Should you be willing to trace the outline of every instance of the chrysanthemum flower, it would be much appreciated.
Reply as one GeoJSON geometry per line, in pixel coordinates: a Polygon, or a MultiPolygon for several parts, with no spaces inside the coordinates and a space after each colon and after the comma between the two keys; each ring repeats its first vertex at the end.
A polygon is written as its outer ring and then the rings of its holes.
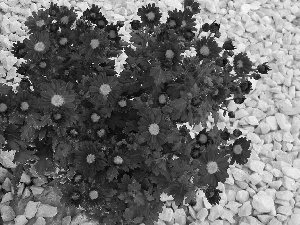
{"type": "Polygon", "coordinates": [[[49,7],[49,14],[51,17],[55,17],[58,13],[60,10],[59,6],[55,3],[51,2],[50,6],[49,7]]]}
{"type": "Polygon", "coordinates": [[[229,146],[231,149],[231,159],[230,164],[233,165],[235,161],[238,164],[243,165],[246,163],[247,163],[249,156],[250,158],[251,152],[250,147],[251,141],[247,140],[245,137],[241,137],[241,138],[236,139],[234,143],[229,146]]]}
{"type": "Polygon", "coordinates": [[[153,2],[151,6],[150,2],[147,6],[143,6],[143,7],[138,9],[137,15],[140,16],[143,24],[144,25],[149,27],[152,28],[155,26],[159,25],[160,21],[161,16],[162,18],[162,13],[160,12],[159,7],[155,7],[155,5],[153,2]]]}
{"type": "Polygon", "coordinates": [[[161,144],[162,146],[167,140],[167,132],[169,128],[168,124],[165,120],[166,115],[162,114],[161,110],[159,109],[152,109],[148,111],[148,113],[143,116],[138,123],[139,125],[139,130],[141,134],[140,136],[140,140],[143,144],[143,142],[147,142],[153,149],[156,148],[161,148],[161,144]]]}
{"type": "Polygon", "coordinates": [[[176,29],[181,27],[183,19],[183,12],[179,10],[178,12],[176,8],[175,10],[171,11],[168,11],[168,17],[166,23],[168,27],[168,28],[172,29],[176,29]]]}
{"type": "Polygon", "coordinates": [[[234,56],[234,62],[233,60],[234,67],[234,71],[235,69],[236,74],[240,76],[242,74],[248,74],[251,70],[252,72],[252,63],[247,55],[247,53],[239,53],[238,55],[234,56]]]}
{"type": "Polygon", "coordinates": [[[270,71],[271,70],[269,66],[266,65],[266,62],[262,64],[257,66],[257,69],[259,73],[263,74],[267,74],[269,70],[270,71]]]}
{"type": "Polygon", "coordinates": [[[101,73],[100,75],[94,76],[90,80],[91,85],[89,89],[91,93],[95,95],[95,101],[99,103],[108,101],[111,105],[114,105],[118,97],[120,91],[120,87],[118,86],[119,82],[118,82],[116,77],[114,76],[106,76],[105,73],[101,73]]]}
{"type": "Polygon", "coordinates": [[[78,172],[82,173],[84,177],[89,177],[93,178],[95,176],[96,172],[102,170],[107,164],[107,163],[104,157],[105,156],[103,152],[101,151],[100,146],[95,143],[85,141],[81,143],[79,150],[75,152],[75,157],[74,161],[75,167],[78,172]]]}
{"type": "Polygon", "coordinates": [[[243,81],[240,85],[241,91],[245,94],[249,94],[249,93],[252,89],[252,85],[251,81],[245,80],[247,81],[243,81]]]}
{"type": "Polygon", "coordinates": [[[52,64],[53,66],[51,59],[44,57],[43,57],[40,59],[35,61],[34,66],[32,69],[40,76],[47,77],[47,73],[52,70],[52,64]]]}
{"type": "Polygon", "coordinates": [[[61,190],[62,194],[61,202],[66,204],[66,206],[72,206],[79,207],[83,202],[83,195],[80,190],[79,187],[73,185],[67,184],[68,185],[64,185],[61,190]]]}
{"type": "Polygon", "coordinates": [[[37,107],[37,101],[36,97],[26,91],[21,91],[20,89],[16,95],[15,94],[14,103],[13,101],[15,111],[19,113],[21,115],[26,116],[33,112],[33,109],[37,107]]]}
{"type": "Polygon", "coordinates": [[[208,187],[205,191],[205,196],[210,204],[213,205],[217,205],[221,199],[220,195],[218,194],[223,192],[218,189],[214,187],[208,186],[208,187]]]}
{"type": "Polygon", "coordinates": [[[29,33],[41,32],[42,31],[47,27],[50,22],[49,11],[48,9],[44,10],[38,10],[38,12],[32,12],[32,15],[34,16],[29,16],[25,22],[25,24],[29,29],[29,33]]]}
{"type": "Polygon", "coordinates": [[[199,9],[200,4],[199,3],[194,1],[195,0],[184,0],[184,7],[185,11],[186,11],[193,15],[193,14],[197,14],[200,13],[200,7],[199,9]]]}
{"type": "Polygon", "coordinates": [[[70,28],[76,19],[77,18],[77,14],[74,12],[74,8],[73,6],[70,10],[68,7],[63,6],[60,10],[57,15],[57,19],[58,23],[61,28],[70,28]]]}
{"type": "Polygon", "coordinates": [[[217,58],[222,50],[222,48],[218,47],[218,46],[217,42],[212,38],[214,37],[210,37],[207,39],[206,37],[202,37],[201,40],[197,40],[196,43],[195,50],[196,48],[197,55],[199,58],[201,60],[205,58],[210,59],[217,58]]]}
{"type": "Polygon", "coordinates": [[[20,58],[24,58],[24,57],[26,54],[25,47],[26,47],[25,43],[17,41],[18,42],[14,43],[12,48],[11,51],[15,57],[20,58]]]}
{"type": "Polygon", "coordinates": [[[218,150],[218,146],[214,145],[210,145],[207,151],[208,152],[203,153],[199,159],[198,159],[200,163],[199,169],[199,173],[198,175],[200,180],[205,184],[207,184],[215,188],[218,184],[218,182],[220,182],[224,183],[226,179],[229,175],[228,176],[227,170],[229,167],[229,163],[228,161],[229,157],[218,150]]]}
{"type": "Polygon", "coordinates": [[[29,38],[30,39],[24,39],[23,43],[24,42],[26,46],[25,50],[27,53],[24,58],[24,59],[29,60],[35,60],[38,58],[42,58],[42,57],[48,50],[50,46],[49,33],[45,31],[41,31],[43,32],[36,32],[30,35],[29,38]]]}
{"type": "Polygon", "coordinates": [[[94,30],[93,30],[86,33],[81,37],[79,38],[83,43],[81,47],[80,45],[79,53],[85,55],[85,59],[88,60],[91,58],[96,58],[100,56],[101,57],[103,56],[103,52],[105,48],[109,46],[109,42],[105,34],[103,33],[100,34],[100,33],[94,30]]]}
{"type": "Polygon", "coordinates": [[[199,132],[196,136],[195,138],[198,145],[207,147],[209,144],[213,144],[214,142],[212,138],[211,138],[206,130],[206,128],[205,128],[199,132]]]}
{"type": "Polygon", "coordinates": [[[87,189],[85,193],[85,197],[84,204],[83,204],[85,208],[95,208],[99,206],[100,206],[101,202],[103,201],[103,197],[102,193],[99,188],[95,187],[91,187],[87,189]]]}
{"type": "Polygon", "coordinates": [[[100,18],[102,14],[101,14],[100,10],[102,9],[100,8],[94,4],[91,5],[93,6],[90,9],[86,9],[83,13],[83,19],[89,20],[90,21],[94,24],[97,24],[98,19],[100,18]]]}
{"type": "Polygon", "coordinates": [[[67,108],[72,109],[75,107],[74,100],[75,102],[75,93],[72,89],[73,85],[72,83],[66,83],[60,80],[54,80],[50,82],[52,83],[42,83],[41,86],[41,100],[42,106],[48,108],[48,107],[53,108],[58,108],[63,107],[67,108]]]}
{"type": "Polygon", "coordinates": [[[110,23],[112,24],[106,26],[105,29],[105,30],[108,34],[108,36],[107,36],[109,40],[115,41],[117,44],[121,38],[118,34],[118,27],[117,25],[113,25],[113,23],[110,23]]]}
{"type": "Polygon", "coordinates": [[[163,68],[172,69],[172,70],[176,70],[176,67],[181,61],[182,56],[180,55],[182,52],[179,48],[177,43],[172,43],[169,41],[165,41],[165,43],[161,44],[158,49],[157,52],[157,58],[161,63],[163,68]]]}

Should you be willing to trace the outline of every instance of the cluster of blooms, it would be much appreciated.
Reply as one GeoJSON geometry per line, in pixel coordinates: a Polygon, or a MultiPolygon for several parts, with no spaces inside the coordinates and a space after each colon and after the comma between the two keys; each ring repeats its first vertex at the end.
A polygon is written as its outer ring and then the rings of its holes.
{"type": "MultiPolygon", "coordinates": [[[[25,159],[34,154],[39,155],[38,173],[43,174],[45,168],[50,162],[66,174],[67,185],[59,185],[63,195],[62,201],[72,207],[83,207],[93,217],[106,224],[115,224],[121,221],[131,224],[145,223],[151,224],[158,219],[158,214],[162,207],[159,194],[163,192],[173,195],[177,204],[181,204],[186,193],[190,193],[190,201],[198,187],[204,187],[208,200],[213,204],[218,204],[220,191],[216,189],[218,182],[226,182],[228,165],[234,163],[245,164],[250,155],[250,142],[237,130],[230,134],[227,129],[220,131],[216,127],[209,132],[203,130],[192,140],[185,125],[177,130],[177,124],[188,122],[192,126],[200,123],[204,124],[210,112],[216,117],[219,108],[228,106],[228,99],[233,94],[235,103],[241,104],[251,89],[251,83],[246,77],[261,78],[258,73],[265,74],[271,69],[264,63],[253,70],[249,57],[241,53],[234,56],[233,67],[229,63],[228,57],[233,57],[234,47],[229,39],[220,49],[212,36],[219,37],[219,23],[203,24],[200,32],[210,32],[209,36],[201,39],[195,37],[195,20],[192,15],[199,12],[199,4],[189,0],[184,0],[184,12],[175,10],[170,12],[166,23],[160,24],[161,13],[155,4],[149,4],[137,10],[142,21],[135,20],[131,22],[131,43],[124,42],[118,33],[119,29],[124,23],[109,24],[96,5],[85,11],[79,20],[73,8],[59,7],[52,2],[48,10],[40,10],[27,19],[26,24],[30,33],[29,39],[14,44],[12,52],[16,57],[28,60],[18,68],[18,72],[24,76],[15,95],[8,86],[2,85],[0,93],[0,143],[4,150],[17,149],[15,160],[19,163],[29,163],[25,159]],[[108,58],[121,54],[124,49],[127,56],[125,68],[118,77],[114,69],[114,61],[108,58]],[[180,55],[192,46],[196,48],[197,56],[185,59],[180,55]],[[232,145],[225,146],[230,137],[236,139],[232,145]],[[31,151],[30,147],[36,147],[37,154],[31,151]],[[70,178],[70,171],[76,172],[70,178]],[[44,145],[51,146],[44,150],[44,145]],[[224,49],[223,56],[219,56],[224,49]]],[[[229,112],[229,117],[234,117],[234,112],[229,112]]]]}

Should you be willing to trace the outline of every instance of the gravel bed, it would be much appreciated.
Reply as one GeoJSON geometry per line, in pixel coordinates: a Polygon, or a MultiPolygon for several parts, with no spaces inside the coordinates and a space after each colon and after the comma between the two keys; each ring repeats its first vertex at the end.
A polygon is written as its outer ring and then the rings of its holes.
{"type": "MultiPolygon", "coordinates": [[[[267,1],[241,0],[232,1],[224,0],[197,0],[201,6],[201,11],[196,17],[198,30],[203,23],[216,21],[221,24],[220,31],[222,36],[216,41],[222,43],[228,37],[233,39],[233,44],[237,47],[236,52],[245,52],[256,66],[267,61],[272,70],[258,81],[252,80],[253,90],[248,94],[245,102],[237,106],[232,100],[227,109],[236,112],[236,118],[223,117],[221,110],[218,124],[220,128],[227,126],[230,131],[236,128],[241,129],[245,137],[252,141],[252,153],[248,163],[242,166],[234,165],[228,169],[229,177],[224,184],[218,184],[222,191],[220,204],[212,207],[201,192],[198,193],[197,204],[187,210],[179,209],[171,202],[173,208],[165,209],[161,215],[158,225],[171,224],[183,225],[187,224],[198,225],[260,224],[277,225],[300,225],[300,142],[299,138],[300,118],[300,1],[294,0],[286,0],[282,2],[278,0],[267,1]]],[[[24,225],[61,224],[65,225],[86,224],[95,224],[90,222],[78,212],[64,216],[55,191],[48,187],[46,179],[35,177],[29,177],[25,172],[20,182],[18,193],[22,197],[22,201],[14,207],[10,206],[12,198],[11,180],[12,176],[11,171],[14,167],[11,161],[13,157],[13,152],[0,152],[0,185],[2,200],[0,204],[1,215],[5,225],[24,225]]],[[[6,82],[14,86],[22,77],[16,73],[16,67],[21,64],[22,60],[15,59],[9,51],[14,42],[28,37],[24,23],[27,17],[34,11],[41,8],[48,8],[50,0],[0,0],[0,82],[6,82]],[[7,82],[5,76],[7,80],[14,79],[14,82],[7,82]]],[[[131,20],[135,19],[138,7],[153,2],[157,3],[163,13],[162,21],[167,19],[167,10],[182,9],[182,0],[145,1],[125,0],[97,0],[75,1],[59,0],[54,2],[60,5],[73,6],[77,9],[79,14],[94,3],[101,7],[103,12],[111,22],[119,20],[125,21],[125,26],[121,29],[124,34],[128,33],[131,20]]],[[[124,54],[116,59],[116,71],[121,71],[126,55],[124,54]]],[[[210,117],[206,127],[211,128],[214,122],[210,117]]],[[[198,132],[202,126],[195,126],[192,132],[198,132]]],[[[195,53],[191,50],[186,52],[187,55],[195,53]]]]}

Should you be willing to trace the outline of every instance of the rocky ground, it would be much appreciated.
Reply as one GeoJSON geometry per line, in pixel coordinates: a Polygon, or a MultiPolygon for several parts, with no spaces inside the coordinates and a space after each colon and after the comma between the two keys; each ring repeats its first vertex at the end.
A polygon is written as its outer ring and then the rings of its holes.
{"type": "MultiPolygon", "coordinates": [[[[212,207],[204,197],[203,193],[199,192],[197,204],[187,210],[177,209],[175,205],[172,209],[165,209],[158,224],[185,224],[189,221],[193,221],[193,225],[263,224],[274,225],[300,225],[300,142],[299,138],[300,120],[300,8],[300,2],[296,0],[281,0],[266,1],[242,0],[234,1],[222,0],[198,0],[202,7],[201,13],[196,16],[198,23],[198,29],[205,22],[211,23],[215,20],[221,24],[219,42],[223,42],[228,37],[232,38],[237,52],[245,51],[256,66],[266,61],[272,70],[259,81],[253,81],[253,89],[244,103],[240,105],[231,102],[227,110],[236,112],[235,120],[221,116],[218,126],[222,127],[227,126],[231,130],[238,128],[242,130],[244,136],[251,140],[253,145],[251,158],[247,164],[242,166],[236,165],[230,167],[228,171],[230,175],[225,184],[219,186],[222,191],[220,205],[212,207]]],[[[11,154],[2,152],[0,156],[0,180],[2,196],[0,208],[2,218],[5,225],[42,224],[61,224],[65,225],[90,224],[79,212],[67,212],[59,203],[59,197],[57,193],[43,178],[31,177],[23,173],[18,192],[21,200],[13,202],[11,185],[12,175],[11,154]]],[[[38,9],[49,5],[49,0],[1,0],[0,5],[0,22],[1,26],[0,43],[0,82],[5,82],[5,75],[8,79],[15,78],[16,83],[20,80],[14,68],[22,62],[14,58],[9,51],[14,41],[22,40],[27,36],[24,22],[30,14],[38,9]]],[[[79,13],[83,11],[93,3],[102,7],[102,11],[110,21],[125,20],[124,34],[128,33],[129,23],[136,15],[137,7],[152,1],[118,0],[102,0],[74,1],[60,0],[58,5],[75,6],[79,13]]],[[[167,16],[166,11],[182,7],[182,0],[168,0],[156,1],[163,13],[163,20],[167,16]]],[[[116,69],[121,70],[126,56],[123,55],[116,60],[116,69]]],[[[210,118],[206,125],[210,128],[214,121],[210,118]]],[[[199,131],[202,127],[195,127],[195,131],[199,131]]],[[[194,53],[190,51],[187,55],[194,53]]]]}

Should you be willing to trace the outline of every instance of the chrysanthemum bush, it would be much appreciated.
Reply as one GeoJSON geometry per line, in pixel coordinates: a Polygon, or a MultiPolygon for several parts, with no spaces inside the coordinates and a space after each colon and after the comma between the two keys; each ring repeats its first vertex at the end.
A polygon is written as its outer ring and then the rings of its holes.
{"type": "Polygon", "coordinates": [[[15,161],[17,165],[16,173],[24,169],[30,173],[32,165],[39,175],[55,178],[52,182],[60,191],[62,197],[60,201],[68,207],[81,207],[91,217],[103,224],[141,224],[151,225],[156,221],[164,203],[159,199],[162,192],[172,195],[177,205],[182,205],[184,198],[186,203],[194,204],[196,191],[201,188],[211,204],[218,204],[220,190],[217,189],[218,182],[224,182],[228,176],[227,170],[230,164],[245,164],[250,156],[250,141],[245,138],[239,130],[229,133],[228,129],[220,130],[216,126],[209,130],[203,129],[192,139],[187,126],[177,126],[187,122],[192,126],[205,123],[210,112],[218,121],[218,111],[221,107],[232,118],[235,113],[226,111],[230,98],[240,105],[251,90],[251,83],[248,78],[260,79],[260,74],[266,74],[270,68],[264,63],[253,70],[252,63],[244,52],[234,55],[232,40],[227,40],[220,48],[214,39],[220,37],[219,23],[203,24],[197,37],[194,14],[200,12],[198,3],[191,1],[184,1],[184,11],[169,11],[166,23],[160,24],[161,12],[153,3],[139,9],[137,14],[141,17],[141,21],[134,19],[131,23],[130,43],[123,41],[118,32],[124,23],[119,21],[115,24],[109,24],[105,17],[95,5],[87,9],[79,19],[74,10],[51,3],[50,8],[33,13],[25,23],[29,30],[30,37],[14,44],[12,51],[14,56],[27,60],[18,68],[18,72],[24,76],[17,89],[17,93],[13,92],[11,87],[1,83],[0,96],[0,140],[3,150],[16,150],[15,161]],[[120,55],[123,49],[128,57],[122,72],[118,75],[114,69],[114,62],[112,58],[120,55]],[[195,47],[197,54],[192,57],[183,57],[183,53],[191,47],[195,47]],[[203,31],[210,35],[198,38],[203,31]],[[229,57],[233,57],[233,65],[230,66],[229,57]],[[228,140],[234,140],[233,144],[228,145],[228,140]]]}

